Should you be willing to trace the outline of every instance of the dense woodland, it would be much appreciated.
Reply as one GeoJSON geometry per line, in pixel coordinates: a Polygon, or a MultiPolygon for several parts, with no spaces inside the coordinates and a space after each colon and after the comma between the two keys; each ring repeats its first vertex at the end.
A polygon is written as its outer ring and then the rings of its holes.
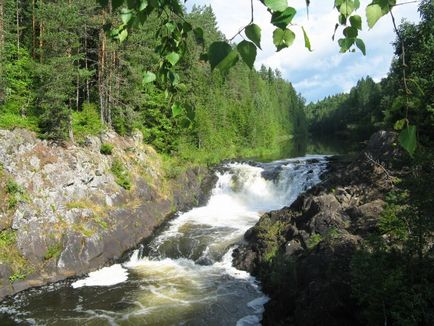
{"type": "Polygon", "coordinates": [[[210,7],[196,7],[185,18],[193,24],[203,28],[205,41],[197,40],[190,36],[188,49],[173,76],[175,82],[169,91],[165,85],[142,82],[144,73],[158,68],[159,59],[153,50],[161,44],[161,37],[154,32],[160,24],[172,28],[163,17],[151,17],[122,43],[110,37],[109,23],[114,25],[120,21],[119,9],[112,11],[110,6],[101,8],[96,1],[44,0],[1,0],[0,5],[0,49],[1,53],[0,90],[0,128],[26,127],[35,130],[41,137],[58,141],[68,140],[79,142],[88,134],[97,134],[104,129],[112,129],[121,134],[128,134],[134,129],[139,129],[144,134],[145,140],[161,152],[193,157],[206,156],[205,160],[214,160],[242,155],[256,155],[264,151],[272,151],[292,135],[304,133],[303,99],[295,92],[291,84],[283,80],[279,72],[263,67],[257,72],[240,62],[225,77],[219,71],[211,72],[208,64],[199,59],[207,44],[223,38],[216,25],[216,19],[210,7]]]}

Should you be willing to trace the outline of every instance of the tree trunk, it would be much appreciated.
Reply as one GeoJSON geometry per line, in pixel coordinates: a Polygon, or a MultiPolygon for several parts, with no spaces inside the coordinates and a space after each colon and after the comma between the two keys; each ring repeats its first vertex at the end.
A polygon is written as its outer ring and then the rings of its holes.
{"type": "Polygon", "coordinates": [[[105,89],[104,85],[105,73],[105,66],[106,44],[106,39],[104,31],[101,28],[100,33],[100,43],[98,55],[99,56],[98,63],[98,86],[100,102],[100,112],[101,124],[105,125],[105,89]]]}
{"type": "Polygon", "coordinates": [[[19,25],[20,17],[19,15],[20,11],[19,4],[19,0],[16,0],[16,34],[17,50],[21,49],[20,48],[20,23],[19,25]]]}
{"type": "Polygon", "coordinates": [[[34,60],[36,56],[35,51],[36,53],[36,26],[35,7],[35,0],[32,0],[32,57],[34,60]]]}
{"type": "MultiPolygon", "coordinates": [[[[39,24],[39,43],[40,59],[40,63],[43,63],[43,33],[44,29],[42,19],[41,20],[39,24]]],[[[42,7],[43,5],[43,1],[41,0],[39,2],[39,7],[42,7]]]]}
{"type": "MultiPolygon", "coordinates": [[[[85,68],[88,73],[88,53],[87,34],[87,25],[85,25],[84,30],[85,28],[84,41],[84,52],[85,68]]],[[[87,102],[89,105],[90,101],[90,92],[89,77],[86,77],[86,94],[87,102]]]]}
{"type": "Polygon", "coordinates": [[[4,43],[5,36],[4,31],[4,0],[0,0],[0,52],[2,51],[4,43]]]}

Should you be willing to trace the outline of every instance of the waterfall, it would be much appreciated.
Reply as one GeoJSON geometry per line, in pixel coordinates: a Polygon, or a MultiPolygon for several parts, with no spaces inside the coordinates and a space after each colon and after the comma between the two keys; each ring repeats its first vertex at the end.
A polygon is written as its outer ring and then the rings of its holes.
{"type": "Polygon", "coordinates": [[[267,299],[256,280],[248,273],[232,267],[232,253],[246,231],[255,224],[263,213],[290,205],[300,193],[319,182],[319,176],[325,169],[326,161],[324,156],[308,156],[303,158],[282,160],[269,163],[228,163],[217,174],[218,179],[207,204],[178,214],[148,245],[132,252],[129,260],[124,263],[106,267],[70,284],[50,291],[41,289],[41,295],[60,296],[63,290],[68,292],[71,310],[46,306],[38,309],[32,302],[33,298],[27,298],[22,306],[14,307],[18,319],[21,314],[43,324],[54,325],[54,321],[99,323],[114,325],[130,324],[145,325],[258,325],[267,299]],[[47,308],[51,313],[42,313],[47,308]]]}

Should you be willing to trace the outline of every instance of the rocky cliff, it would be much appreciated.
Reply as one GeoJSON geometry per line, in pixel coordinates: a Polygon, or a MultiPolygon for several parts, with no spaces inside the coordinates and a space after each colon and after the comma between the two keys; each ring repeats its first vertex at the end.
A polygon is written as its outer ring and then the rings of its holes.
{"type": "Polygon", "coordinates": [[[403,154],[393,145],[396,135],[392,133],[380,132],[372,137],[365,152],[352,159],[343,157],[331,159],[328,169],[322,177],[323,181],[299,197],[290,207],[264,214],[256,225],[245,234],[246,244],[234,252],[234,262],[237,267],[250,272],[262,281],[264,291],[271,297],[264,314],[263,325],[358,325],[357,304],[351,293],[351,261],[354,254],[372,232],[376,230],[380,216],[385,204],[384,197],[393,185],[393,178],[390,173],[391,158],[396,158],[403,154]]]}
{"type": "Polygon", "coordinates": [[[0,131],[0,298],[33,286],[37,286],[94,270],[118,258],[127,250],[138,244],[175,211],[197,203],[201,190],[201,184],[208,172],[201,168],[192,168],[174,178],[169,179],[165,177],[161,159],[152,148],[144,144],[140,132],[127,139],[109,132],[99,137],[89,137],[80,146],[71,144],[61,146],[37,139],[33,133],[25,130],[0,131]]]}

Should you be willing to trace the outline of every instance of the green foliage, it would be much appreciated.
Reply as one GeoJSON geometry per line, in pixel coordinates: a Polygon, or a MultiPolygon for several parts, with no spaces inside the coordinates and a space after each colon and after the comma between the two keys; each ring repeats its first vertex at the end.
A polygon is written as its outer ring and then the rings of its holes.
{"type": "Polygon", "coordinates": [[[373,234],[364,248],[355,255],[352,261],[352,289],[354,297],[358,300],[362,313],[362,324],[381,324],[385,323],[397,325],[431,325],[434,321],[434,314],[431,308],[434,297],[434,284],[432,280],[432,271],[434,267],[434,260],[432,254],[432,235],[434,231],[434,222],[432,215],[434,208],[434,199],[428,195],[432,189],[432,182],[434,176],[433,155],[432,149],[424,149],[422,153],[416,152],[411,169],[411,173],[404,178],[397,189],[389,193],[386,197],[386,206],[380,217],[379,229],[377,234],[373,234]]]}
{"type": "Polygon", "coordinates": [[[13,180],[9,179],[6,184],[6,189],[5,187],[6,192],[9,196],[8,197],[8,208],[10,209],[14,209],[18,205],[19,201],[23,201],[27,200],[27,196],[25,194],[24,189],[13,180]]]}
{"type": "Polygon", "coordinates": [[[123,163],[118,159],[114,159],[112,164],[111,171],[115,177],[115,180],[118,185],[127,190],[130,190],[132,185],[129,173],[128,172],[123,163]]]}
{"type": "Polygon", "coordinates": [[[57,259],[60,255],[63,250],[63,246],[61,243],[57,243],[48,247],[46,254],[44,255],[44,259],[47,260],[49,260],[53,258],[57,259]]]}
{"type": "Polygon", "coordinates": [[[100,148],[100,153],[104,155],[112,155],[114,146],[112,144],[104,143],[103,143],[100,148]]]}
{"type": "Polygon", "coordinates": [[[103,129],[96,105],[84,103],[82,107],[81,111],[76,111],[72,113],[72,127],[74,136],[78,141],[83,140],[86,136],[93,135],[98,135],[103,129]]]}
{"type": "Polygon", "coordinates": [[[308,249],[312,249],[318,245],[323,239],[321,235],[315,233],[310,236],[306,244],[308,249]]]}

